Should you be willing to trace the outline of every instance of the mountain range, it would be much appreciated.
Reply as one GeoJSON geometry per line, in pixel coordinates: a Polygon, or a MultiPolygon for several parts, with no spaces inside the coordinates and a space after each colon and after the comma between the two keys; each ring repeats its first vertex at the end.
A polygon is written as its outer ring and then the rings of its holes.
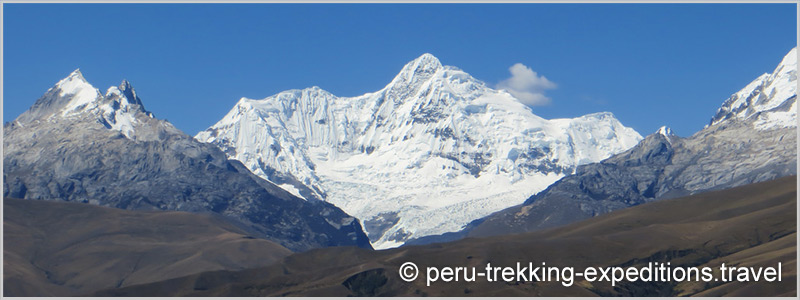
{"type": "Polygon", "coordinates": [[[417,240],[411,243],[425,243],[449,240],[470,236],[485,236],[532,231],[566,224],[639,204],[707,191],[723,189],[797,174],[797,48],[786,55],[772,73],[762,75],[725,101],[705,128],[687,138],[678,137],[665,127],[648,136],[633,148],[598,163],[579,166],[574,174],[564,177],[543,191],[530,197],[522,204],[505,209],[473,222],[463,230],[417,240]]]}
{"type": "Polygon", "coordinates": [[[634,146],[642,138],[637,132],[623,125],[610,113],[597,113],[570,119],[543,119],[505,90],[495,90],[456,67],[444,66],[432,54],[424,54],[404,66],[398,75],[381,90],[355,97],[338,97],[317,87],[287,91],[259,100],[242,98],[222,120],[196,135],[196,139],[220,147],[230,159],[239,160],[255,174],[307,199],[320,199],[334,204],[361,220],[373,247],[380,248],[399,246],[409,239],[458,230],[471,221],[516,204],[566,175],[572,174],[577,166],[598,161],[634,146]]]}
{"type": "Polygon", "coordinates": [[[341,245],[355,245],[370,248],[369,241],[363,232],[359,221],[327,202],[300,199],[278,187],[253,175],[238,161],[230,160],[215,146],[199,142],[182,132],[166,121],[157,119],[146,110],[130,83],[123,81],[119,87],[110,87],[104,95],[87,82],[80,71],[76,70],[51,88],[17,119],[4,125],[3,192],[6,197],[88,203],[130,210],[164,210],[215,213],[226,217],[260,237],[264,237],[294,251],[341,245]]]}
{"type": "Polygon", "coordinates": [[[763,74],[724,101],[704,129],[688,137],[677,136],[666,126],[645,137],[623,125],[610,113],[597,113],[570,119],[543,119],[505,90],[497,90],[426,53],[407,64],[385,89],[355,97],[338,97],[317,87],[283,92],[260,100],[242,98],[222,120],[192,138],[147,110],[129,81],[100,92],[77,70],[50,88],[31,108],[3,127],[4,296],[94,295],[99,296],[289,296],[453,296],[457,295],[632,296],[796,295],[797,123],[797,48],[791,50],[771,73],[763,74]],[[404,282],[397,275],[398,266],[408,260],[423,265],[474,266],[546,260],[549,265],[626,267],[667,260],[675,266],[769,266],[784,262],[783,282],[626,282],[614,287],[604,283],[579,281],[569,288],[553,282],[480,282],[425,285],[423,280],[404,282]]]}

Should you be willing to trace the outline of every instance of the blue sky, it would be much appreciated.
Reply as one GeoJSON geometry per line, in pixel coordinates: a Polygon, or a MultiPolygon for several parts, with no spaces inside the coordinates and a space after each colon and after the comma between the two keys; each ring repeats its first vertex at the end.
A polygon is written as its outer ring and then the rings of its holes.
{"type": "Polygon", "coordinates": [[[3,121],[13,120],[56,82],[77,68],[101,92],[127,78],[134,85],[147,109],[192,135],[218,121],[240,97],[263,98],[288,89],[318,86],[340,96],[353,96],[378,90],[388,83],[407,62],[426,52],[436,55],[444,65],[455,65],[493,87],[510,77],[509,68],[519,62],[556,86],[543,92],[551,103],[533,107],[534,113],[546,118],[574,117],[593,112],[611,111],[625,124],[646,135],[666,124],[683,137],[702,129],[723,101],[762,73],[770,72],[797,42],[796,4],[243,4],[4,4],[3,121]]]}

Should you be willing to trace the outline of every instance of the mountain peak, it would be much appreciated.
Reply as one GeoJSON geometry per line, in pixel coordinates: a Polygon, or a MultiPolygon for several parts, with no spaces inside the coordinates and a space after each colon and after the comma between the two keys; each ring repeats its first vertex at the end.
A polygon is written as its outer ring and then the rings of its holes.
{"type": "Polygon", "coordinates": [[[651,135],[654,136],[661,137],[671,144],[674,137],[677,137],[674,133],[670,128],[666,126],[662,126],[654,133],[651,135]]]}
{"type": "Polygon", "coordinates": [[[665,137],[675,136],[673,135],[675,135],[671,129],[672,128],[670,128],[666,126],[662,126],[655,132],[662,135],[665,137]]]}
{"type": "Polygon", "coordinates": [[[78,68],[66,77],[60,80],[41,97],[36,101],[32,107],[18,117],[16,121],[22,124],[47,116],[59,113],[66,115],[76,111],[80,111],[91,106],[103,97],[98,90],[86,81],[78,68]]]}
{"type": "Polygon", "coordinates": [[[123,79],[119,86],[120,90],[126,90],[130,89],[132,90],[133,88],[131,84],[127,79],[123,79]]]}
{"type": "Polygon", "coordinates": [[[420,56],[412,61],[413,62],[419,65],[429,65],[441,67],[441,63],[438,58],[433,55],[429,53],[425,53],[420,56]]]}
{"type": "Polygon", "coordinates": [[[416,73],[422,73],[431,74],[442,68],[442,65],[438,58],[433,55],[429,53],[425,53],[420,56],[407,64],[406,66],[411,68],[403,68],[405,69],[412,70],[416,73]]]}
{"type": "Polygon", "coordinates": [[[406,64],[401,71],[395,78],[390,85],[398,84],[402,85],[406,85],[427,80],[429,78],[435,73],[442,68],[442,64],[436,57],[429,53],[424,53],[424,54],[406,64]]]}
{"type": "MultiPolygon", "coordinates": [[[[132,85],[129,81],[123,80],[119,86],[112,86],[107,90],[104,103],[108,103],[108,106],[102,106],[101,109],[104,110],[106,114],[116,114],[116,111],[133,113],[138,112],[142,112],[152,117],[153,117],[152,113],[146,111],[142,102],[132,85]]],[[[114,123],[113,121],[109,123],[114,123]]]]}
{"type": "Polygon", "coordinates": [[[493,89],[456,67],[445,66],[433,55],[426,53],[405,64],[392,82],[380,90],[353,97],[328,97],[315,87],[286,91],[259,101],[242,101],[212,127],[196,135],[196,139],[219,146],[232,159],[239,160],[257,176],[271,181],[299,196],[310,195],[340,206],[367,224],[369,237],[377,248],[395,247],[412,238],[458,230],[474,218],[505,208],[520,195],[529,195],[540,191],[560,177],[571,172],[577,165],[596,162],[634,146],[642,137],[632,129],[624,126],[608,111],[578,118],[548,120],[538,116],[509,94],[493,89]],[[366,185],[378,196],[374,197],[365,192],[366,185]]]}
{"type": "Polygon", "coordinates": [[[80,72],[80,68],[77,68],[66,77],[65,79],[72,78],[76,78],[81,80],[86,81],[81,71],[80,72]]]}
{"type": "Polygon", "coordinates": [[[302,90],[302,92],[306,93],[317,94],[332,95],[330,92],[320,87],[315,85],[316,86],[309,87],[302,90]]]}
{"type": "Polygon", "coordinates": [[[135,127],[138,122],[136,114],[141,112],[152,118],[153,114],[145,110],[141,100],[137,95],[132,85],[126,79],[118,86],[111,86],[104,96],[84,78],[80,70],[76,69],[66,77],[59,81],[40,98],[36,101],[32,107],[18,117],[15,121],[20,124],[26,124],[35,120],[41,120],[46,118],[55,120],[64,118],[71,119],[86,119],[95,120],[107,128],[119,131],[129,138],[133,137],[135,127]]]}
{"type": "Polygon", "coordinates": [[[135,90],[129,81],[123,80],[118,88],[124,97],[125,97],[129,104],[133,104],[137,105],[142,106],[141,109],[144,110],[143,105],[135,90]]]}
{"type": "Polygon", "coordinates": [[[92,91],[96,90],[84,77],[79,68],[72,72],[66,77],[58,82],[53,88],[61,91],[58,93],[62,96],[69,95],[78,95],[82,93],[86,94],[80,96],[87,96],[92,97],[96,93],[92,93],[92,91]]]}
{"type": "Polygon", "coordinates": [[[796,126],[797,78],[797,48],[793,48],[782,60],[771,74],[767,73],[760,76],[738,92],[726,100],[706,127],[712,126],[730,120],[746,121],[761,129],[767,129],[777,127],[789,127],[796,126]]]}

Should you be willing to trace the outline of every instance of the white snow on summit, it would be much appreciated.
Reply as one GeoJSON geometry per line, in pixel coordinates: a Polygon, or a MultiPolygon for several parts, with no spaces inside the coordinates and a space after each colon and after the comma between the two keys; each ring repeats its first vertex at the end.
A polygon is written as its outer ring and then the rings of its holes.
{"type": "Polygon", "coordinates": [[[676,136],[670,128],[666,126],[662,126],[654,133],[662,136],[670,143],[672,143],[672,137],[674,137],[676,136]]]}
{"type": "Polygon", "coordinates": [[[750,120],[757,129],[764,130],[779,127],[789,127],[796,126],[797,98],[797,48],[793,48],[771,74],[763,74],[724,102],[710,122],[709,126],[721,123],[727,120],[750,120]]]}
{"type": "Polygon", "coordinates": [[[55,86],[60,90],[59,95],[63,97],[71,96],[71,100],[65,105],[61,115],[65,116],[77,112],[84,108],[93,104],[98,99],[102,97],[99,91],[86,81],[78,68],[67,77],[58,82],[55,86]]]}
{"type": "Polygon", "coordinates": [[[666,137],[674,136],[675,135],[670,128],[666,126],[661,126],[656,132],[666,137]]]}
{"type": "Polygon", "coordinates": [[[151,113],[145,111],[143,106],[132,87],[126,80],[118,87],[110,87],[104,96],[85,79],[78,68],[69,75],[57,83],[51,88],[27,111],[15,121],[21,125],[38,120],[56,121],[58,119],[74,119],[90,117],[96,117],[98,122],[112,130],[118,131],[129,138],[134,138],[135,130],[139,121],[136,115],[141,112],[148,116],[152,117],[151,113]]]}
{"type": "Polygon", "coordinates": [[[295,193],[331,202],[361,220],[375,248],[397,247],[409,239],[459,230],[470,221],[519,203],[574,170],[577,165],[599,161],[633,146],[643,138],[634,130],[624,126],[610,113],[596,113],[572,119],[542,119],[508,92],[495,90],[458,68],[442,65],[434,55],[425,54],[403,66],[399,74],[382,90],[354,97],[338,97],[317,87],[287,91],[259,100],[242,98],[222,120],[195,136],[200,141],[218,145],[230,158],[239,160],[257,175],[280,185],[290,184],[296,187],[295,193]]]}

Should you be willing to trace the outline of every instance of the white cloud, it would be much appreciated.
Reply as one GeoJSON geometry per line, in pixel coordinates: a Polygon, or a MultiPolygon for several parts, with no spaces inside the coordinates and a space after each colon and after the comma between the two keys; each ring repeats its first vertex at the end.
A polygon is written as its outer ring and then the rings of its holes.
{"type": "Polygon", "coordinates": [[[544,76],[540,76],[530,68],[520,63],[517,63],[509,68],[511,74],[510,78],[503,80],[497,84],[497,88],[506,90],[523,103],[530,106],[536,106],[547,105],[551,103],[551,99],[543,94],[545,90],[554,89],[558,86],[544,76]]]}

